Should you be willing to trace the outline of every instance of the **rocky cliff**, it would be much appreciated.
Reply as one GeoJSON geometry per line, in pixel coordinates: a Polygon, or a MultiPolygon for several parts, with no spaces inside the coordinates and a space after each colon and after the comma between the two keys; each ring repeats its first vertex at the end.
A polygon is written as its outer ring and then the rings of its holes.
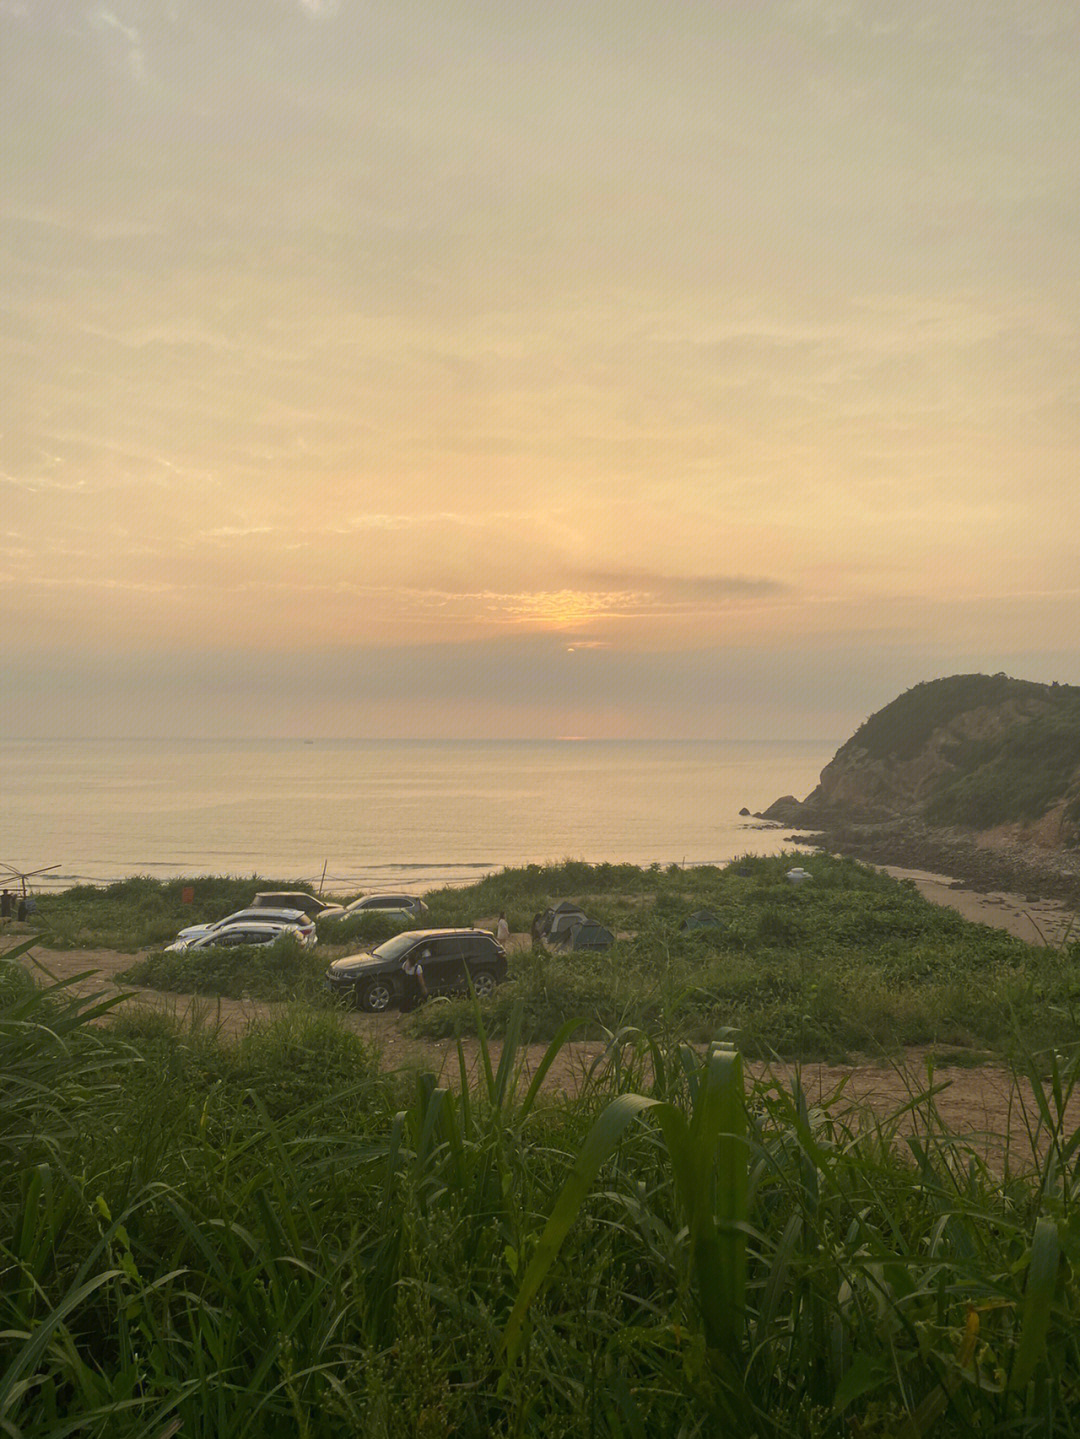
{"type": "Polygon", "coordinates": [[[762,816],[790,825],[827,831],[882,830],[961,842],[1033,858],[1076,857],[1080,842],[1080,687],[1015,680],[1002,674],[954,676],[918,684],[865,721],[823,770],[818,786],[801,802],[789,795],[778,801],[762,816]]]}

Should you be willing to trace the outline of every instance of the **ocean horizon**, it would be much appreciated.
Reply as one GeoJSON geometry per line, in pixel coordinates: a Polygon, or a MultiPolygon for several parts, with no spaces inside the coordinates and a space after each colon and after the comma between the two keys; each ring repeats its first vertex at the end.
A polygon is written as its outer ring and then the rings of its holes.
{"type": "Polygon", "coordinates": [[[738,814],[762,810],[782,793],[807,794],[836,749],[835,741],[578,739],[556,739],[184,739],[176,738],[8,739],[0,741],[4,802],[0,825],[0,863],[8,873],[33,874],[32,887],[53,889],[147,874],[162,878],[226,873],[305,881],[334,894],[400,886],[416,891],[467,883],[501,868],[573,858],[595,863],[723,864],[746,853],[775,853],[786,848],[783,831],[738,814]]]}

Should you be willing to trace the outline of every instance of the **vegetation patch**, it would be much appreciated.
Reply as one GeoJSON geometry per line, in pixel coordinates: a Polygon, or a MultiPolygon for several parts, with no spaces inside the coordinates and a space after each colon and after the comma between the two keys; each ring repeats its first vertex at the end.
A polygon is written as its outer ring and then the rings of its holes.
{"type": "MultiPolygon", "coordinates": [[[[544,872],[506,871],[485,881],[483,905],[507,912],[513,930],[527,930],[532,912],[561,897],[574,897],[621,938],[604,953],[554,953],[541,947],[510,953],[508,983],[499,987],[482,1012],[486,1026],[503,1033],[519,1004],[529,1037],[550,1040],[570,1018],[581,1018],[592,1038],[641,1025],[670,1038],[704,1041],[722,1032],[734,1035],[747,1055],[832,1060],[914,1044],[1002,1049],[1019,1033],[1032,1046],[1072,1039],[1080,1006],[1080,982],[1067,955],[1026,944],[1001,930],[970,923],[952,910],[925,901],[913,887],[860,864],[825,855],[740,859],[726,868],[649,870],[613,876],[608,890],[597,873],[579,871],[576,893],[543,888],[544,872]],[[701,909],[716,916],[716,926],[689,932],[680,927],[688,915],[701,909]],[[797,887],[785,877],[796,862],[812,877],[797,887]]],[[[468,1000],[440,1000],[418,1009],[409,1021],[419,1032],[437,1038],[475,1030],[478,1012],[468,1000]]],[[[475,911],[479,903],[467,890],[451,898],[459,916],[475,911]]],[[[442,907],[444,895],[429,896],[433,914],[442,907]]]]}
{"type": "Polygon", "coordinates": [[[920,683],[905,692],[866,720],[838,752],[838,757],[860,749],[874,759],[910,759],[919,753],[936,730],[949,724],[961,714],[978,708],[999,706],[1010,701],[1075,707],[1080,699],[1080,687],[1047,685],[1012,678],[1002,673],[990,676],[981,674],[958,675],[920,683]]]}
{"type": "Polygon", "coordinates": [[[43,945],[53,948],[107,948],[126,953],[171,942],[180,930],[191,925],[209,923],[250,905],[257,891],[302,890],[308,887],[295,881],[269,879],[255,875],[248,877],[211,876],[162,880],[140,875],[104,886],[82,885],[38,896],[34,924],[43,945]],[[183,896],[190,891],[193,897],[189,903],[183,896]]]}
{"type": "Polygon", "coordinates": [[[1073,700],[1050,713],[1035,716],[1015,726],[994,741],[972,742],[953,758],[957,772],[944,779],[925,811],[926,818],[932,823],[961,825],[982,829],[1012,821],[1036,820],[1062,798],[1067,783],[1080,764],[1080,700],[1073,700]]]}
{"type": "Polygon", "coordinates": [[[130,983],[168,991],[271,1001],[305,999],[310,1002],[322,998],[326,960],[285,934],[268,946],[213,947],[179,952],[153,952],[121,973],[120,978],[130,983]]]}

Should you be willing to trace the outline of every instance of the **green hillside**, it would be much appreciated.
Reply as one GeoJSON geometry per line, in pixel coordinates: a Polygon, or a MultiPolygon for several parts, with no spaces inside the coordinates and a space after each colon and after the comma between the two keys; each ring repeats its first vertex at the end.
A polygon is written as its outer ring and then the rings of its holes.
{"type": "Polygon", "coordinates": [[[938,771],[929,798],[923,797],[923,814],[929,823],[986,828],[1009,821],[1035,821],[1064,799],[1067,819],[1080,820],[1080,687],[1024,681],[1004,675],[971,674],[938,679],[917,685],[868,718],[838,752],[833,763],[847,768],[888,764],[902,783],[902,766],[925,757],[938,771]],[[967,732],[952,738],[942,733],[952,725],[967,732]],[[973,723],[975,710],[985,712],[983,723],[973,723]]]}

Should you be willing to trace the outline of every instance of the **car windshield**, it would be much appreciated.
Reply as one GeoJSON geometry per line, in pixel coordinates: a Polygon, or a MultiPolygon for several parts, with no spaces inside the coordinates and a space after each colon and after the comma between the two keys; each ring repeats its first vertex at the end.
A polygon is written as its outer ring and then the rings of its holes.
{"type": "Polygon", "coordinates": [[[404,933],[382,943],[372,950],[372,956],[382,960],[396,961],[403,958],[416,941],[414,933],[404,933]]]}

